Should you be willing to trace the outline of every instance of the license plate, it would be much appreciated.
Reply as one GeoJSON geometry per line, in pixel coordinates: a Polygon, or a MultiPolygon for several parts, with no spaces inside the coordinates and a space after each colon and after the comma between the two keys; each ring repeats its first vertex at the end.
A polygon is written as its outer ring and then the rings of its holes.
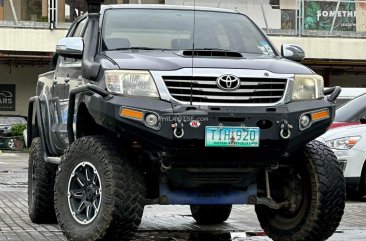
{"type": "Polygon", "coordinates": [[[259,147],[260,128],[255,127],[206,127],[205,134],[205,146],[208,147],[259,147]]]}

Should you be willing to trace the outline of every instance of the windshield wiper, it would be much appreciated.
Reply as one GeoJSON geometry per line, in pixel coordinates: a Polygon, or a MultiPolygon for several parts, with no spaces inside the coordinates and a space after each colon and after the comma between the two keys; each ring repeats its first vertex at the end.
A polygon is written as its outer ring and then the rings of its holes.
{"type": "Polygon", "coordinates": [[[159,48],[143,47],[126,47],[124,48],[118,48],[112,49],[108,49],[108,51],[112,51],[127,50],[159,50],[163,51],[168,50],[170,49],[159,48]]]}

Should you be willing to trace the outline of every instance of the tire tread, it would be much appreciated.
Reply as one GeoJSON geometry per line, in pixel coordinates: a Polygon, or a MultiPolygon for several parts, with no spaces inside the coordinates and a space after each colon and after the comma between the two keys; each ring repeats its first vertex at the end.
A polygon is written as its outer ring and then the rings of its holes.
{"type": "Polygon", "coordinates": [[[29,152],[28,183],[32,182],[35,191],[32,203],[32,191],[29,184],[28,187],[28,208],[29,216],[32,222],[39,224],[51,224],[56,223],[56,217],[54,209],[54,195],[53,195],[56,171],[58,166],[52,164],[46,163],[44,159],[44,153],[41,141],[39,137],[33,139],[29,152]],[[32,168],[34,164],[34,173],[35,179],[33,183],[32,175],[32,168]]]}
{"type": "Polygon", "coordinates": [[[97,225],[98,232],[92,231],[85,237],[80,236],[78,232],[71,229],[68,220],[63,220],[60,207],[60,198],[57,193],[57,188],[55,191],[55,204],[57,217],[64,235],[70,240],[78,241],[79,240],[88,240],[92,241],[97,240],[128,240],[138,228],[143,213],[145,197],[145,186],[143,176],[137,167],[131,162],[126,159],[116,148],[116,143],[113,139],[102,136],[88,136],[77,140],[66,150],[56,177],[56,187],[65,184],[65,180],[62,180],[62,171],[72,158],[76,158],[80,152],[89,153],[93,155],[106,169],[99,171],[100,175],[104,175],[108,186],[111,187],[111,191],[112,195],[105,198],[105,211],[103,214],[103,221],[97,225]]]}
{"type": "Polygon", "coordinates": [[[311,179],[312,185],[311,201],[310,210],[307,210],[307,214],[304,221],[291,231],[287,230],[279,230],[271,226],[265,208],[261,206],[256,206],[256,210],[260,224],[269,237],[276,241],[322,241],[328,239],[335,232],[341,221],[344,212],[346,195],[346,187],[342,169],[335,155],[328,146],[318,141],[312,141],[304,147],[304,154],[307,159],[310,160],[307,164],[309,169],[313,172],[311,179]]]}

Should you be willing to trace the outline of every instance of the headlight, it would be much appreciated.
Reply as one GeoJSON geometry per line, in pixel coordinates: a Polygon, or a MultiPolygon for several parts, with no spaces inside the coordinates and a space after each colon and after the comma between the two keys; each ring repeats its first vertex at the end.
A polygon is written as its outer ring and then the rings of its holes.
{"type": "Polygon", "coordinates": [[[346,137],[332,140],[326,141],[326,143],[331,149],[346,150],[350,149],[357,144],[357,142],[362,138],[359,136],[355,136],[351,137],[346,137]]]}
{"type": "Polygon", "coordinates": [[[107,90],[112,93],[124,95],[129,96],[138,96],[155,97],[159,97],[159,95],[154,81],[151,75],[148,71],[121,70],[106,70],[105,73],[105,79],[107,90]]]}
{"type": "Polygon", "coordinates": [[[293,90],[292,96],[292,100],[308,100],[317,99],[323,97],[324,82],[322,77],[318,75],[295,75],[294,85],[293,90]]]}

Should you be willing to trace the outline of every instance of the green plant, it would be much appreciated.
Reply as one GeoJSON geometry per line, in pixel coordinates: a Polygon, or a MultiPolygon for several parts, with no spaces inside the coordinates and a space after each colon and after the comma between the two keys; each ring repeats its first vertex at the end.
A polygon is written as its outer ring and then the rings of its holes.
{"type": "Polygon", "coordinates": [[[40,16],[37,18],[37,22],[48,22],[48,16],[40,16]]]}
{"type": "Polygon", "coordinates": [[[26,125],[27,124],[14,124],[13,126],[12,124],[11,132],[11,136],[21,136],[22,138],[23,134],[23,131],[27,128],[26,125]]]}

